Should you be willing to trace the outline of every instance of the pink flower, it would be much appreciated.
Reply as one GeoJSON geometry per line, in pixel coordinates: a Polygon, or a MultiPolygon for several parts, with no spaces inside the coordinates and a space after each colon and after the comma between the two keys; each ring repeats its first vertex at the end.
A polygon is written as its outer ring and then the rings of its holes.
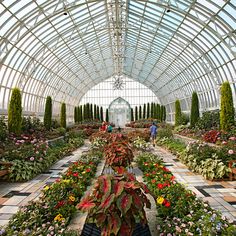
{"type": "Polygon", "coordinates": [[[231,148],[229,151],[228,149],[228,154],[232,155],[233,153],[234,155],[234,152],[231,148]]]}
{"type": "Polygon", "coordinates": [[[222,141],[223,146],[224,145],[228,143],[226,141],[222,141]]]}
{"type": "Polygon", "coordinates": [[[30,157],[30,161],[34,161],[34,157],[30,157]]]}
{"type": "Polygon", "coordinates": [[[236,139],[236,137],[233,136],[228,139],[231,140],[235,141],[236,139]]]}

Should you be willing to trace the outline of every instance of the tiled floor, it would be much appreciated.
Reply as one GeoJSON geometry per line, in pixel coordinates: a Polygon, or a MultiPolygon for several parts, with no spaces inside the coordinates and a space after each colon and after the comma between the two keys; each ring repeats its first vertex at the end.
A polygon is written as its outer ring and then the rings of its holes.
{"type": "Polygon", "coordinates": [[[220,210],[224,216],[236,222],[236,181],[210,181],[206,180],[200,175],[190,172],[187,167],[183,164],[174,156],[170,153],[164,149],[160,147],[156,147],[153,152],[158,155],[161,156],[168,166],[168,168],[175,176],[177,181],[182,183],[189,189],[196,193],[197,196],[204,199],[208,201],[212,208],[220,210]]]}
{"type": "Polygon", "coordinates": [[[47,171],[39,175],[32,180],[24,183],[12,183],[0,182],[0,225],[5,225],[13,214],[16,213],[19,208],[19,206],[27,204],[30,200],[34,200],[38,198],[42,189],[46,184],[50,184],[54,182],[59,176],[59,175],[67,170],[70,163],[77,160],[83,151],[87,151],[89,147],[89,143],[85,141],[85,145],[73,152],[73,155],[68,156],[57,162],[47,171]]]}

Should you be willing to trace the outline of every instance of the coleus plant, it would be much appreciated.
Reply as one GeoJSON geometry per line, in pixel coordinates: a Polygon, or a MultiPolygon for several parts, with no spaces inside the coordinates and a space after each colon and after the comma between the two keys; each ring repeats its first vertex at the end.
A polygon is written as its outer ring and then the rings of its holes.
{"type": "Polygon", "coordinates": [[[101,235],[106,236],[110,235],[127,236],[131,236],[136,224],[136,223],[147,224],[146,214],[145,216],[144,206],[150,209],[151,205],[145,194],[149,192],[145,184],[138,182],[133,174],[126,172],[124,167],[117,167],[116,171],[123,174],[113,175],[103,175],[98,178],[94,185],[93,192],[89,195],[85,196],[77,206],[81,211],[89,213],[89,218],[93,219],[94,223],[96,223],[97,227],[101,229],[101,235]]]}
{"type": "Polygon", "coordinates": [[[114,170],[114,167],[120,166],[127,167],[131,164],[131,162],[133,159],[133,153],[130,147],[127,143],[123,142],[114,142],[106,146],[104,150],[105,156],[106,165],[111,166],[114,170]]]}

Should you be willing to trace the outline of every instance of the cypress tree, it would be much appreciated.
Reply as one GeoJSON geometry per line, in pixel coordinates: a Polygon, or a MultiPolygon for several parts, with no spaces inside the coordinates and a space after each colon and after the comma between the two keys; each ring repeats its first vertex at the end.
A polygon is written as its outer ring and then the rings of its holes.
{"type": "Polygon", "coordinates": [[[80,106],[78,106],[77,109],[77,123],[81,122],[80,110],[80,106]]]}
{"type": "Polygon", "coordinates": [[[108,109],[106,109],[106,122],[109,122],[109,116],[108,109]]]}
{"type": "Polygon", "coordinates": [[[147,118],[146,117],[146,104],[144,104],[143,109],[143,119],[147,118]]]}
{"type": "Polygon", "coordinates": [[[135,106],[135,121],[139,120],[138,119],[138,108],[139,107],[135,106]]]}
{"type": "Polygon", "coordinates": [[[90,119],[90,106],[88,102],[86,105],[86,106],[87,119],[90,119]]]}
{"type": "Polygon", "coordinates": [[[161,117],[160,112],[161,114],[160,106],[161,105],[157,104],[157,118],[160,122],[161,117]]]}
{"type": "Polygon", "coordinates": [[[191,109],[190,119],[190,123],[191,127],[195,127],[195,125],[197,122],[200,116],[199,111],[199,102],[197,93],[194,91],[192,94],[191,109]]]}
{"type": "Polygon", "coordinates": [[[63,128],[66,128],[66,105],[67,104],[63,103],[61,105],[61,112],[60,119],[60,123],[63,128]]]}
{"type": "Polygon", "coordinates": [[[163,106],[161,104],[160,109],[160,120],[162,123],[163,119],[163,106]]]}
{"type": "Polygon", "coordinates": [[[46,101],[44,116],[44,127],[48,130],[52,129],[51,128],[52,118],[52,100],[50,96],[47,96],[46,101]]]}
{"type": "Polygon", "coordinates": [[[175,126],[177,126],[181,125],[182,121],[181,123],[182,118],[182,114],[181,110],[180,101],[178,100],[176,100],[175,105],[175,126]]]}
{"type": "Polygon", "coordinates": [[[97,119],[97,113],[96,104],[94,104],[94,113],[93,111],[94,115],[94,119],[97,119]]]}
{"type": "Polygon", "coordinates": [[[140,104],[139,109],[139,119],[142,119],[142,108],[140,104]]]}
{"type": "Polygon", "coordinates": [[[22,113],[21,96],[21,92],[19,88],[14,88],[12,92],[11,98],[8,111],[8,128],[9,132],[12,132],[18,135],[21,133],[22,127],[22,113]]]}
{"type": "Polygon", "coordinates": [[[134,121],[134,115],[133,108],[131,108],[131,121],[134,121]]]}
{"type": "Polygon", "coordinates": [[[94,119],[93,116],[93,106],[94,105],[90,104],[90,119],[93,120],[94,119]]]}
{"type": "Polygon", "coordinates": [[[83,120],[83,109],[81,104],[80,106],[80,111],[81,123],[83,120]]]}
{"type": "Polygon", "coordinates": [[[77,117],[78,114],[77,107],[74,107],[74,123],[77,123],[78,121],[78,115],[77,117]]]}
{"type": "Polygon", "coordinates": [[[147,117],[146,115],[147,119],[150,118],[150,103],[147,103],[147,117]]]}
{"type": "Polygon", "coordinates": [[[100,117],[101,121],[104,121],[103,114],[103,107],[101,105],[100,110],[100,117]]]}
{"type": "Polygon", "coordinates": [[[166,119],[166,108],[167,107],[163,106],[163,120],[165,123],[166,119]]]}
{"type": "Polygon", "coordinates": [[[224,82],[221,87],[221,98],[220,109],[221,107],[220,114],[220,128],[225,131],[229,131],[234,125],[234,107],[233,103],[232,92],[229,82],[224,82]]]}
{"type": "Polygon", "coordinates": [[[156,119],[157,119],[157,104],[155,102],[154,107],[154,114],[153,118],[156,119]]]}
{"type": "Polygon", "coordinates": [[[152,101],[151,106],[151,118],[154,118],[154,103],[152,101]]]}
{"type": "Polygon", "coordinates": [[[97,119],[100,120],[102,119],[100,119],[99,110],[99,106],[97,106],[97,113],[96,111],[97,115],[97,119]]]}
{"type": "Polygon", "coordinates": [[[86,109],[86,104],[84,104],[83,107],[83,120],[86,120],[87,119],[86,114],[87,116],[86,109]]]}

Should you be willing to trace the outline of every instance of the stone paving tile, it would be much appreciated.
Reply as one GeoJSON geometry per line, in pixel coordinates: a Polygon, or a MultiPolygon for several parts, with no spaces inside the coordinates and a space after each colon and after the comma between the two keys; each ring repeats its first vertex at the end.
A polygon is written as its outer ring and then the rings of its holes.
{"type": "Polygon", "coordinates": [[[0,208],[0,214],[6,213],[7,214],[14,214],[18,211],[19,207],[17,206],[2,206],[4,207],[0,208]]]}
{"type": "Polygon", "coordinates": [[[225,199],[224,200],[228,202],[236,202],[236,197],[232,196],[228,196],[223,198],[225,199]]]}
{"type": "Polygon", "coordinates": [[[9,221],[10,220],[0,220],[0,226],[2,226],[6,225],[9,221]]]}
{"type": "Polygon", "coordinates": [[[12,197],[2,204],[2,205],[9,206],[16,206],[28,196],[14,196],[12,197]]]}
{"type": "Polygon", "coordinates": [[[4,198],[0,197],[0,205],[4,205],[2,204],[4,203],[10,198],[4,198]]]}
{"type": "Polygon", "coordinates": [[[0,220],[9,220],[12,216],[14,214],[0,214],[0,220]]]}

